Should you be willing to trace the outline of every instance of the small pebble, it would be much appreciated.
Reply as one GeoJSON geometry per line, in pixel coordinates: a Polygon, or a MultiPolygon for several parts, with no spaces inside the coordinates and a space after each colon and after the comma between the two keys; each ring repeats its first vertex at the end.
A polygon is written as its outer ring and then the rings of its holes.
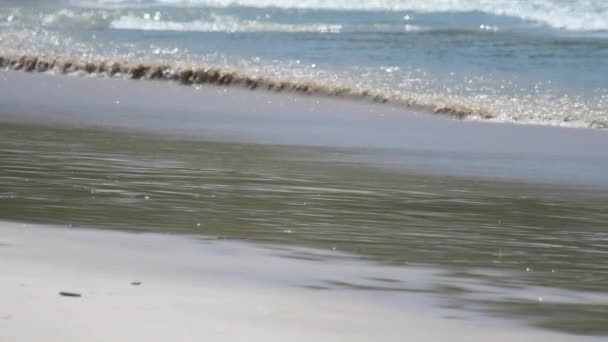
{"type": "Polygon", "coordinates": [[[70,292],[66,292],[62,291],[63,292],[59,292],[59,295],[69,297],[81,297],[81,294],[79,293],[70,292]]]}

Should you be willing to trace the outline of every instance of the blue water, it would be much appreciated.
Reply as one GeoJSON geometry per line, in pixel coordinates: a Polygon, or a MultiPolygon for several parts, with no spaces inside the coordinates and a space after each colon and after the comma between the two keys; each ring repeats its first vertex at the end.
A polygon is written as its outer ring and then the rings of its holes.
{"type": "Polygon", "coordinates": [[[53,1],[3,1],[0,5],[0,51],[4,54],[23,54],[69,56],[88,59],[107,58],[222,67],[251,75],[373,90],[387,95],[411,99],[431,107],[444,106],[478,108],[499,121],[604,128],[608,125],[608,3],[602,0],[575,1],[571,0],[418,0],[408,1],[284,0],[280,1],[226,0],[127,0],[53,1]]]}

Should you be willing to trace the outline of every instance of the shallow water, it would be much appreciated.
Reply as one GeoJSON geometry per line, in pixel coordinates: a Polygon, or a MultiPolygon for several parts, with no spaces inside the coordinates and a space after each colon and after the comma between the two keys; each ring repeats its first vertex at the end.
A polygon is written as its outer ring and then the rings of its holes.
{"type": "Polygon", "coordinates": [[[93,60],[118,60],[133,63],[165,63],[176,68],[180,66],[215,67],[245,75],[303,84],[312,82],[324,86],[376,92],[387,98],[397,98],[432,108],[458,108],[474,119],[584,127],[604,128],[608,126],[608,83],[604,75],[608,74],[608,9],[604,1],[545,0],[457,1],[433,0],[400,1],[396,0],[369,1],[234,1],[230,0],[164,1],[101,1],[55,1],[5,1],[0,4],[0,47],[3,54],[70,57],[82,62],[93,60]]]}
{"type": "Polygon", "coordinates": [[[344,287],[366,291],[399,291],[428,293],[438,297],[446,308],[484,313],[499,317],[511,317],[529,324],[579,334],[607,334],[608,302],[605,291],[608,274],[605,261],[608,250],[608,192],[599,188],[534,184],[436,175],[378,168],[363,162],[370,153],[362,149],[212,142],[164,135],[5,122],[0,129],[0,215],[3,219],[74,226],[200,234],[223,239],[238,239],[277,244],[277,253],[288,258],[355,258],[398,267],[423,266],[443,271],[432,286],[399,277],[367,280],[338,279],[309,285],[316,289],[344,287]],[[323,254],[300,253],[279,247],[287,245],[313,247],[328,252],[323,254]]]}

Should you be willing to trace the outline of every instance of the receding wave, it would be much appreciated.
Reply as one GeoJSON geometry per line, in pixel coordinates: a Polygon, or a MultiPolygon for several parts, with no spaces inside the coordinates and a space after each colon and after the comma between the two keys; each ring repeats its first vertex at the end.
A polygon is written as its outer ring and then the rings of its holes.
{"type": "Polygon", "coordinates": [[[213,16],[212,20],[205,21],[199,20],[186,22],[172,21],[156,20],[139,16],[127,15],[111,22],[109,26],[114,29],[157,31],[187,31],[210,32],[308,32],[331,33],[340,33],[343,25],[335,24],[312,23],[310,24],[287,24],[271,22],[262,22],[255,20],[240,20],[231,16],[213,16]]]}
{"type": "Polygon", "coordinates": [[[132,60],[92,59],[65,57],[50,57],[46,55],[22,55],[0,56],[0,68],[30,72],[52,72],[68,74],[81,74],[104,75],[109,77],[167,81],[187,85],[197,85],[238,86],[252,90],[261,90],[361,100],[426,111],[462,119],[478,119],[502,122],[525,123],[565,126],[569,127],[608,128],[605,112],[593,112],[588,107],[569,98],[528,96],[524,98],[500,97],[489,99],[485,96],[473,97],[452,97],[439,94],[429,96],[417,93],[394,93],[357,86],[347,86],[335,85],[322,79],[310,81],[297,79],[284,79],[279,76],[261,76],[243,71],[237,71],[224,67],[185,66],[179,63],[173,64],[139,63],[132,60]],[[586,118],[578,118],[580,113],[585,113],[586,118]]]}
{"type": "Polygon", "coordinates": [[[608,7],[603,0],[575,1],[551,0],[444,0],[415,0],[409,1],[387,0],[368,1],[364,0],[221,0],[99,0],[85,2],[90,5],[106,6],[140,6],[145,5],[168,6],[189,6],[222,7],[240,6],[260,8],[308,9],[331,10],[388,11],[409,11],[429,13],[436,12],[481,12],[501,16],[507,16],[544,24],[555,28],[576,31],[608,31],[608,7]]]}
{"type": "Polygon", "coordinates": [[[252,90],[258,89],[276,92],[285,92],[343,98],[358,99],[432,111],[433,113],[448,115],[458,118],[475,117],[487,119],[494,118],[492,114],[479,107],[469,107],[461,105],[451,105],[427,103],[417,101],[414,97],[390,96],[367,89],[333,86],[328,86],[321,83],[309,82],[301,82],[253,76],[225,69],[210,67],[203,67],[175,66],[163,64],[149,64],[107,60],[101,60],[95,61],[73,58],[21,55],[23,56],[0,56],[0,68],[30,72],[42,72],[53,71],[66,74],[77,73],[106,75],[112,77],[127,77],[133,79],[140,79],[174,81],[186,85],[198,85],[207,84],[225,86],[240,86],[252,90]]]}

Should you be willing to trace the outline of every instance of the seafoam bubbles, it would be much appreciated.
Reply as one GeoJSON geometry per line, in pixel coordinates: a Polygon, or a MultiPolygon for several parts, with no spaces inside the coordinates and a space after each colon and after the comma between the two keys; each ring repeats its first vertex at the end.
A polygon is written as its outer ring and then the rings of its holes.
{"type": "Polygon", "coordinates": [[[109,27],[113,29],[124,30],[159,31],[212,32],[276,32],[295,33],[300,32],[333,33],[340,33],[342,29],[342,25],[338,24],[318,23],[307,23],[293,24],[261,21],[255,20],[240,19],[234,16],[213,14],[205,19],[186,21],[160,20],[160,17],[151,17],[149,13],[145,13],[143,17],[132,15],[124,15],[110,22],[109,27]]]}
{"type": "Polygon", "coordinates": [[[129,7],[150,5],[193,8],[208,7],[218,8],[240,6],[258,8],[309,9],[360,11],[388,11],[433,13],[448,12],[480,12],[500,16],[507,16],[527,21],[535,22],[554,28],[575,31],[608,31],[608,8],[604,0],[588,0],[584,1],[572,0],[413,0],[409,1],[383,0],[370,1],[366,0],[153,0],[92,0],[90,1],[73,1],[77,5],[95,7],[129,7]]]}
{"type": "Polygon", "coordinates": [[[484,31],[488,31],[495,32],[499,30],[498,26],[492,25],[481,24],[479,27],[480,30],[484,31]]]}
{"type": "Polygon", "coordinates": [[[149,13],[144,13],[143,18],[147,20],[160,21],[161,17],[161,12],[157,11],[156,11],[153,16],[149,13]]]}

